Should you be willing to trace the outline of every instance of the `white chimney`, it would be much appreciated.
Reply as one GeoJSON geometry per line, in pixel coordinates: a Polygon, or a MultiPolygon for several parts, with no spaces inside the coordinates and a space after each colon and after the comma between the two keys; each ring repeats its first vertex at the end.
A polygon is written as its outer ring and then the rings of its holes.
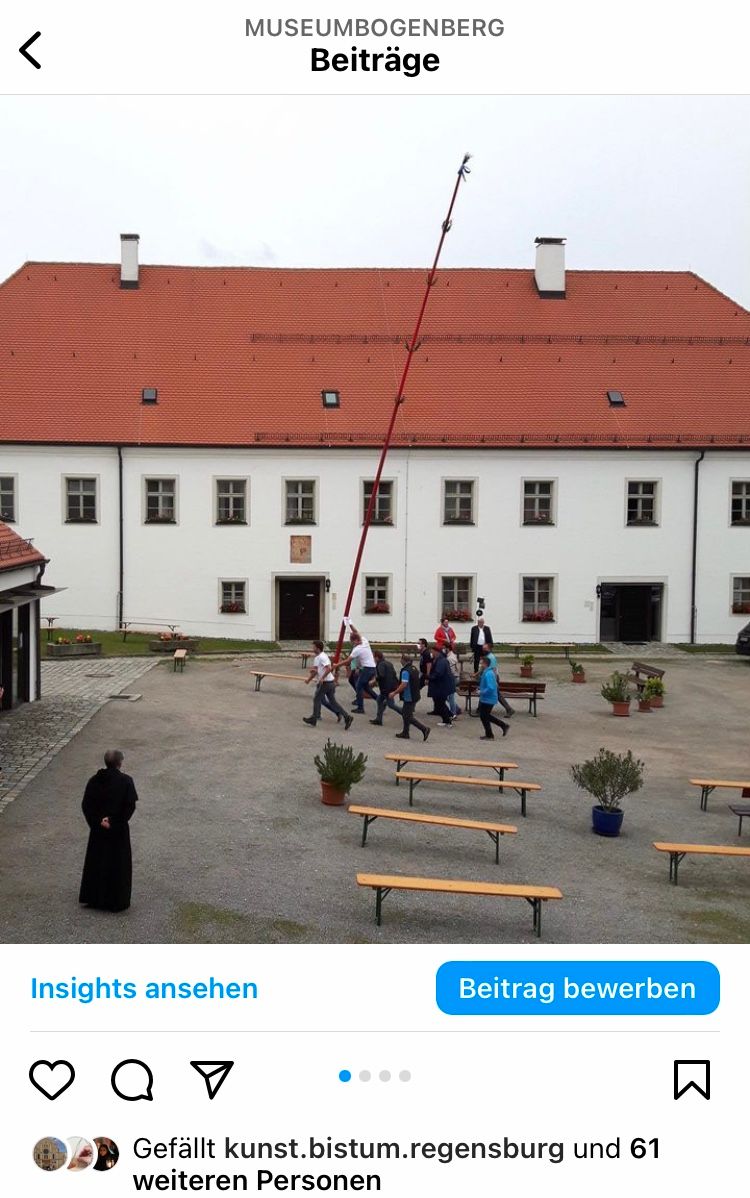
{"type": "Polygon", "coordinates": [[[139,234],[121,234],[121,264],[120,285],[121,289],[137,289],[139,285],[139,234]]]}
{"type": "Polygon", "coordinates": [[[566,290],[565,261],[565,238],[536,237],[535,241],[536,247],[535,282],[540,298],[565,298],[566,290]]]}

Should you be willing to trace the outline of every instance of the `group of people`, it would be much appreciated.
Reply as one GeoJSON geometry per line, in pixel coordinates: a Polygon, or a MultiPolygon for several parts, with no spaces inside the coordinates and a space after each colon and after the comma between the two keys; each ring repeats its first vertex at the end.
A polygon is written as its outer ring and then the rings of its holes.
{"type": "MultiPolygon", "coordinates": [[[[303,721],[313,727],[322,717],[322,708],[326,707],[348,731],[355,716],[365,714],[364,697],[370,697],[376,704],[376,714],[370,723],[382,727],[385,710],[390,709],[401,717],[403,726],[398,738],[409,739],[412,726],[427,740],[431,730],[416,717],[416,707],[425,688],[434,705],[431,714],[439,718],[441,729],[451,728],[461,713],[457,698],[460,664],[455,650],[456,635],[446,616],[437,629],[431,647],[425,638],[420,638],[417,659],[409,651],[401,654],[401,666],[399,672],[380,650],[372,649],[369,642],[353,625],[349,625],[351,652],[334,666],[322,640],[313,641],[315,655],[306,682],[316,684],[312,714],[303,721]],[[354,701],[350,714],[339,704],[335,693],[337,672],[345,668],[349,670],[349,681],[354,691],[354,701]]],[[[509,717],[514,711],[500,693],[491,631],[480,616],[472,630],[470,643],[474,658],[474,673],[479,676],[478,714],[484,730],[483,739],[494,739],[493,726],[500,728],[504,737],[510,725],[493,714],[494,707],[500,703],[509,717]]]]}

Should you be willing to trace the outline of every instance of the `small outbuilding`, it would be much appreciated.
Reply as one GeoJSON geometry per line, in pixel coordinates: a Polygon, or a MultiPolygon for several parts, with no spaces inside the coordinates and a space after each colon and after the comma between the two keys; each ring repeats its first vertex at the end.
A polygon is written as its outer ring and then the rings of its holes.
{"type": "Polygon", "coordinates": [[[55,588],[44,586],[41,581],[48,560],[29,540],[20,536],[6,524],[0,522],[0,712],[7,710],[17,704],[38,699],[41,695],[40,600],[54,592],[55,588]]]}

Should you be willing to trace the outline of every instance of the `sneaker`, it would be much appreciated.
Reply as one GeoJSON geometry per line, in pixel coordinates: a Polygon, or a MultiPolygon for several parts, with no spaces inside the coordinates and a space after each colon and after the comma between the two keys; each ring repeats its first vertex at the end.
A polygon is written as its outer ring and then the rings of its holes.
{"type": "Polygon", "coordinates": [[[502,722],[502,733],[504,738],[507,734],[509,730],[509,725],[506,723],[502,722]]]}
{"type": "Polygon", "coordinates": [[[396,734],[395,738],[398,739],[410,739],[410,737],[408,733],[403,733],[403,732],[399,734],[396,734]]]}
{"type": "Polygon", "coordinates": [[[381,726],[383,725],[383,721],[378,719],[371,719],[370,722],[373,725],[377,726],[381,726]]]}
{"type": "Polygon", "coordinates": [[[344,718],[344,723],[345,731],[348,731],[351,726],[353,722],[353,717],[350,715],[346,715],[344,718]]]}
{"type": "Polygon", "coordinates": [[[432,729],[426,728],[425,728],[423,732],[423,741],[425,741],[426,742],[430,734],[431,730],[432,729]]]}
{"type": "Polygon", "coordinates": [[[365,714],[364,708],[360,708],[355,705],[350,709],[352,713],[357,714],[365,714]]]}
{"type": "Polygon", "coordinates": [[[315,726],[317,722],[316,718],[310,717],[306,717],[302,719],[304,723],[310,726],[315,726]]]}
{"type": "Polygon", "coordinates": [[[452,722],[448,723],[441,722],[438,726],[438,728],[447,730],[452,729],[453,725],[452,722]]]}
{"type": "Polygon", "coordinates": [[[483,735],[478,739],[483,740],[490,740],[495,739],[494,734],[489,734],[491,735],[483,735]]]}

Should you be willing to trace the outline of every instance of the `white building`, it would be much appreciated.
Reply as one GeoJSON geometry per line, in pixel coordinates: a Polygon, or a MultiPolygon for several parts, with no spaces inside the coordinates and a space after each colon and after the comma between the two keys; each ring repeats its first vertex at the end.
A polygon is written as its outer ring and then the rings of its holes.
{"type": "MultiPolygon", "coordinates": [[[[62,624],[91,628],[177,623],[185,633],[268,639],[336,637],[368,494],[425,278],[423,272],[396,270],[275,270],[138,266],[136,238],[126,237],[121,266],[26,264],[0,288],[0,516],[22,534],[56,546],[46,581],[67,587],[49,606],[62,624]]],[[[730,642],[750,616],[750,314],[691,273],[565,271],[560,240],[540,241],[537,271],[445,270],[438,277],[397,425],[352,607],[352,618],[379,641],[430,636],[444,611],[472,615],[481,596],[497,640],[730,642]]]]}
{"type": "Polygon", "coordinates": [[[42,584],[41,580],[47,562],[42,553],[7,525],[0,521],[0,714],[17,704],[38,699],[41,695],[40,602],[52,589],[42,584]]]}

